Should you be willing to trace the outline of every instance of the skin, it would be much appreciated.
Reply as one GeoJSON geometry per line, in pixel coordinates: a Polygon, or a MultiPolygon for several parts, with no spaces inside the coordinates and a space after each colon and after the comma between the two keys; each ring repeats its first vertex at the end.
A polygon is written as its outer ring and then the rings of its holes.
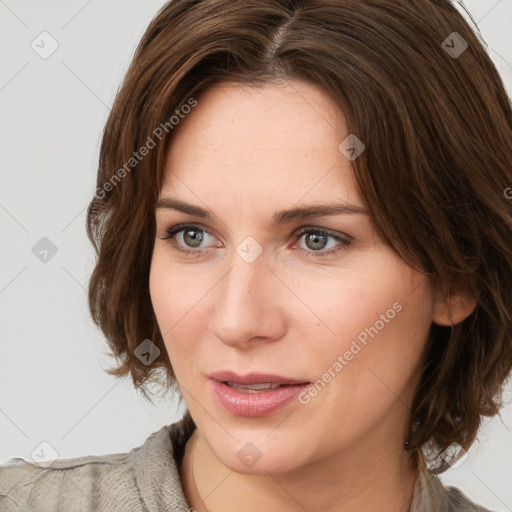
{"type": "Polygon", "coordinates": [[[150,274],[150,290],[152,303],[180,389],[197,427],[188,444],[179,470],[188,504],[199,512],[260,511],[409,511],[416,476],[403,447],[412,400],[418,383],[427,334],[432,321],[446,326],[460,322],[474,309],[474,302],[459,294],[444,299],[427,277],[406,265],[391,248],[379,239],[368,214],[345,214],[320,217],[273,226],[272,217],[279,210],[314,203],[345,202],[366,207],[357,186],[350,161],[337,148],[348,135],[339,107],[317,85],[297,80],[257,88],[225,83],[208,90],[199,98],[197,107],[176,127],[167,157],[166,178],[159,197],[172,197],[212,211],[218,218],[212,221],[167,208],[156,209],[156,236],[150,274]],[[346,352],[364,329],[372,326],[397,302],[402,307],[308,404],[295,401],[267,417],[245,418],[226,412],[214,398],[207,375],[214,370],[232,370],[238,373],[267,372],[315,382],[346,352]],[[250,264],[235,250],[250,235],[264,251],[250,264]],[[248,442],[253,443],[263,455],[253,467],[246,467],[236,454],[248,442]],[[308,232],[294,237],[299,228],[323,229],[352,241],[347,247],[331,237],[316,242],[308,232]],[[193,223],[204,239],[197,245],[187,228],[166,241],[167,230],[181,223],[193,223]],[[319,257],[306,252],[326,253],[338,247],[339,251],[319,257]],[[176,246],[197,254],[178,253],[176,246]]]}

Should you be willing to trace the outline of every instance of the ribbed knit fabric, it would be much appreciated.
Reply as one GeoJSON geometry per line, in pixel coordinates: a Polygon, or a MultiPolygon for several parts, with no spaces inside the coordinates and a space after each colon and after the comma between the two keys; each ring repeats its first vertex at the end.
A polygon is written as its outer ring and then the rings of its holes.
{"type": "MultiPolygon", "coordinates": [[[[11,459],[0,466],[0,512],[190,512],[178,474],[178,464],[183,454],[184,447],[193,430],[193,426],[185,427],[182,420],[163,427],[149,436],[143,445],[133,449],[128,453],[81,457],[69,459],[58,459],[46,467],[18,458],[11,459]]],[[[453,487],[445,488],[438,477],[427,472],[421,472],[415,483],[413,500],[410,512],[491,512],[473,503],[459,490],[453,487]]]]}

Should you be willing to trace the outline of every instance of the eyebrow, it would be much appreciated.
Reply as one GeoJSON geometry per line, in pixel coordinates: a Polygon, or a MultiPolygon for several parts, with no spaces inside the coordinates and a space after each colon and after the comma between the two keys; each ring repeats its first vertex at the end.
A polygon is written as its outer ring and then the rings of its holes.
{"type": "MultiPolygon", "coordinates": [[[[289,223],[298,220],[304,220],[319,217],[346,214],[362,214],[369,215],[369,211],[365,208],[359,205],[341,202],[333,204],[314,204],[278,211],[274,216],[273,221],[275,225],[289,223]]],[[[218,218],[213,212],[191,204],[169,197],[161,197],[156,205],[156,209],[171,209],[175,210],[209,220],[214,220],[218,218]]]]}

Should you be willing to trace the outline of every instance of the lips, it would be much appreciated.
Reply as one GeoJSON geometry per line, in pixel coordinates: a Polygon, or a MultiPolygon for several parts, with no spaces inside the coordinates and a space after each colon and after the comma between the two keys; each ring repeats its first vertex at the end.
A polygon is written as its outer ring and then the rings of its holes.
{"type": "Polygon", "coordinates": [[[257,384],[270,384],[291,385],[301,385],[311,383],[308,381],[274,374],[264,373],[251,373],[243,375],[239,375],[230,371],[217,371],[208,375],[209,378],[218,382],[234,384],[239,386],[257,384]]]}
{"type": "Polygon", "coordinates": [[[300,406],[297,398],[310,384],[284,384],[275,389],[261,390],[257,391],[241,390],[227,385],[227,384],[210,379],[209,381],[212,394],[218,405],[226,412],[234,416],[251,417],[261,417],[276,413],[286,407],[300,406]]]}
{"type": "Polygon", "coordinates": [[[230,371],[218,371],[207,375],[210,379],[210,388],[218,404],[227,412],[235,416],[254,417],[261,417],[276,413],[286,407],[291,407],[299,394],[311,384],[309,381],[268,373],[252,373],[240,375],[230,371]]]}

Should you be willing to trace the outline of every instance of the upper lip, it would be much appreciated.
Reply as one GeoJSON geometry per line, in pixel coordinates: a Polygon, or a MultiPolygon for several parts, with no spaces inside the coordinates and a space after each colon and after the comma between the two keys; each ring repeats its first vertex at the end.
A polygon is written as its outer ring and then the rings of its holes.
{"type": "Polygon", "coordinates": [[[283,376],[273,374],[261,373],[250,373],[243,375],[239,375],[231,371],[217,371],[209,374],[208,377],[219,382],[233,382],[239,384],[252,384],[267,383],[290,384],[302,384],[309,383],[309,381],[299,379],[295,379],[283,376]]]}

